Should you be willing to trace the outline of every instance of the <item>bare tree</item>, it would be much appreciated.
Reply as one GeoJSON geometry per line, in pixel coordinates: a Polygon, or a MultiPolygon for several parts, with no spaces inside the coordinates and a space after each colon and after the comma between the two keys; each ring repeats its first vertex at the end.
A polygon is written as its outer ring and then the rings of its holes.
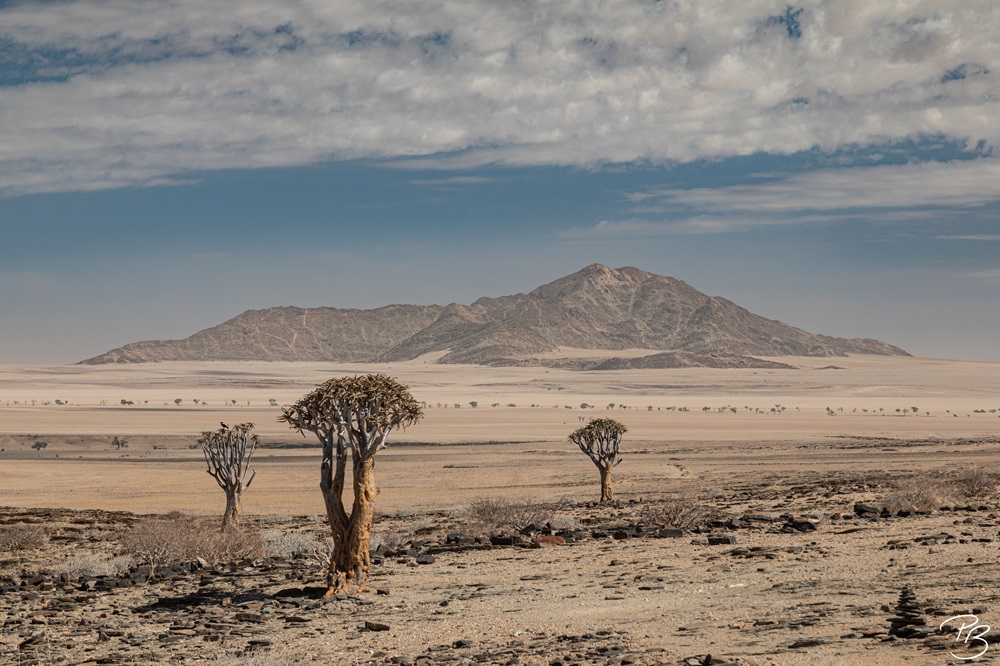
{"type": "Polygon", "coordinates": [[[119,451],[123,448],[128,448],[128,441],[126,438],[115,436],[110,444],[118,449],[119,451]]]}
{"type": "Polygon", "coordinates": [[[404,385],[384,374],[369,374],[361,376],[334,378],[319,386],[293,405],[284,407],[279,419],[301,433],[313,432],[322,444],[321,487],[333,540],[333,549],[329,564],[327,597],[337,593],[362,590],[367,587],[371,566],[369,548],[376,490],[374,475],[374,455],[384,447],[391,430],[417,423],[424,413],[404,385]],[[349,514],[343,501],[348,453],[352,464],[353,502],[349,514]]]}
{"type": "Polygon", "coordinates": [[[627,432],[627,428],[621,423],[613,419],[602,418],[594,420],[587,425],[573,432],[569,437],[594,463],[600,471],[601,485],[601,502],[608,502],[614,499],[611,476],[612,468],[620,464],[619,447],[623,434],[627,432]]]}
{"type": "Polygon", "coordinates": [[[208,468],[206,471],[215,479],[226,495],[226,506],[221,526],[224,531],[238,526],[241,509],[241,496],[250,486],[255,476],[255,469],[247,481],[246,477],[251,459],[259,443],[259,437],[252,433],[255,424],[245,423],[230,427],[222,422],[219,430],[203,432],[198,442],[202,448],[208,468]]]}

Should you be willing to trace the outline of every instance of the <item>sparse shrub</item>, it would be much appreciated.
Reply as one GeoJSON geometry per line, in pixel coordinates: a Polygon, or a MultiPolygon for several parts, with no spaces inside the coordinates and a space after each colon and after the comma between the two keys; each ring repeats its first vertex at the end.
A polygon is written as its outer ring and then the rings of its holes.
{"type": "Polygon", "coordinates": [[[308,555],[314,553],[320,546],[317,536],[313,533],[302,531],[288,531],[273,529],[264,531],[262,536],[264,543],[264,552],[266,556],[289,559],[296,556],[308,555]]]}
{"type": "Polygon", "coordinates": [[[647,505],[643,510],[640,517],[643,522],[650,524],[662,525],[684,529],[692,529],[706,524],[718,518],[719,514],[716,508],[708,504],[704,499],[692,494],[684,494],[665,499],[658,503],[647,505]]]}
{"type": "Polygon", "coordinates": [[[117,576],[127,571],[132,563],[132,558],[128,556],[109,556],[104,554],[92,552],[82,552],[68,558],[54,568],[54,572],[58,574],[66,574],[73,579],[92,576],[117,576]]]}
{"type": "Polygon", "coordinates": [[[41,526],[30,524],[14,524],[10,525],[0,526],[0,552],[21,551],[40,547],[48,541],[48,535],[41,526]]]}
{"type": "Polygon", "coordinates": [[[527,499],[512,499],[500,496],[479,496],[470,503],[466,516],[469,528],[484,533],[492,533],[512,530],[518,531],[531,524],[543,525],[550,520],[551,512],[549,506],[527,499]]]}
{"type": "Polygon", "coordinates": [[[370,544],[371,550],[377,550],[380,546],[388,550],[397,550],[412,540],[412,533],[398,529],[381,529],[376,526],[370,544]]]}
{"type": "Polygon", "coordinates": [[[987,497],[995,494],[1000,486],[1000,475],[982,470],[968,470],[960,473],[953,479],[951,483],[957,496],[963,498],[972,498],[987,497]]]}
{"type": "Polygon", "coordinates": [[[118,538],[124,553],[133,555],[152,567],[154,574],[157,568],[170,563],[191,561],[200,558],[210,563],[229,562],[260,556],[264,553],[264,543],[259,531],[247,528],[236,528],[222,532],[211,527],[207,521],[183,516],[165,518],[150,518],[139,521],[118,538]]]}
{"type": "Polygon", "coordinates": [[[881,506],[893,513],[900,511],[935,511],[955,500],[955,488],[946,481],[923,476],[900,480],[896,483],[896,487],[882,497],[881,506]]]}

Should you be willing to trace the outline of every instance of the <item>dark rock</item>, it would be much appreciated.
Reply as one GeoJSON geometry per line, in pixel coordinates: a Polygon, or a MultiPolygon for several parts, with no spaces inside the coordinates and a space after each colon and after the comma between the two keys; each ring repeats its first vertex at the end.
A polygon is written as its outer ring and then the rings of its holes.
{"type": "Polygon", "coordinates": [[[366,621],[364,625],[366,630],[373,631],[388,631],[391,627],[387,624],[374,621],[366,621]]]}
{"type": "Polygon", "coordinates": [[[854,511],[856,515],[863,517],[876,517],[880,513],[879,509],[873,506],[860,503],[856,503],[854,506],[854,511]]]}
{"type": "Polygon", "coordinates": [[[717,545],[736,544],[736,537],[731,535],[712,534],[708,536],[708,545],[717,545]]]}

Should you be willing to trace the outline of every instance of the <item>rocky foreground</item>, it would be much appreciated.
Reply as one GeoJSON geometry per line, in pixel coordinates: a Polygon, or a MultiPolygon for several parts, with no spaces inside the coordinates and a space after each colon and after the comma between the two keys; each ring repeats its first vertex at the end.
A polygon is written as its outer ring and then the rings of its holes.
{"type": "Polygon", "coordinates": [[[989,496],[919,512],[892,509],[882,501],[900,481],[843,475],[819,481],[804,475],[755,481],[681,501],[623,503],[612,507],[566,502],[548,507],[520,529],[489,529],[471,524],[468,513],[382,516],[378,520],[371,592],[321,601],[323,521],[317,517],[268,516],[252,519],[265,544],[258,554],[233,562],[156,562],[123,552],[118,536],[150,518],[126,513],[8,508],[0,516],[0,528],[37,525],[45,532],[45,543],[10,546],[0,556],[0,664],[313,663],[340,664],[684,664],[946,664],[987,649],[977,663],[995,662],[1000,651],[1000,631],[982,631],[981,640],[956,641],[957,623],[938,629],[950,616],[973,614],[985,625],[1000,626],[998,545],[1000,526],[995,488],[989,496]],[[94,561],[115,569],[99,575],[94,561]]]}

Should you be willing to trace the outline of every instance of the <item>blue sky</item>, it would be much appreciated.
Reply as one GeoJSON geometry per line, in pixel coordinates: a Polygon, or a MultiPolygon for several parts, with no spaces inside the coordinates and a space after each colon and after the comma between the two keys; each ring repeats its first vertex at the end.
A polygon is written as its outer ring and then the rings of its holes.
{"type": "Polygon", "coordinates": [[[725,296],[759,314],[830,335],[878,337],[922,356],[1000,360],[995,332],[1000,329],[1000,164],[994,151],[1000,136],[1000,8],[993,2],[718,2],[374,2],[12,1],[0,2],[0,363],[69,363],[139,339],[183,337],[249,309],[280,305],[374,307],[394,302],[446,303],[524,291],[595,262],[675,276],[710,294],[725,296]]]}

